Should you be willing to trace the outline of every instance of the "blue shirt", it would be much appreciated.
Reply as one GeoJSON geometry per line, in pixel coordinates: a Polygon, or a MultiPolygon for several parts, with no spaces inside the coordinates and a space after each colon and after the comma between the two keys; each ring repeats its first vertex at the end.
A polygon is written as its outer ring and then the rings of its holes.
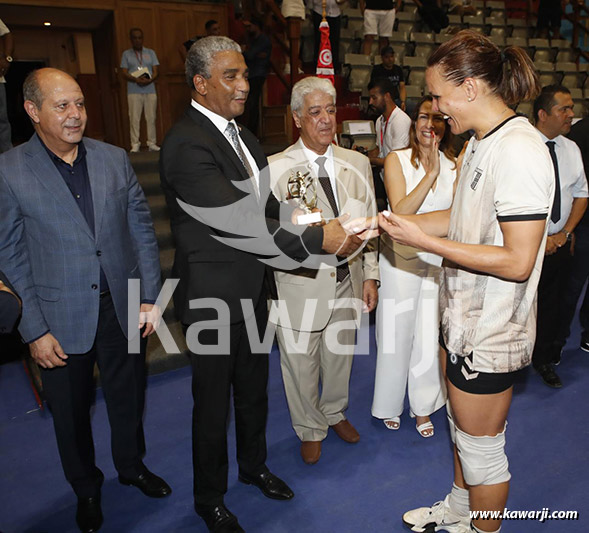
{"type": "MultiPolygon", "coordinates": [[[[128,73],[131,74],[142,67],[146,67],[152,77],[153,75],[153,66],[160,65],[155,52],[151,49],[143,47],[140,53],[132,48],[125,50],[122,55],[121,64],[121,68],[127,69],[128,73]]],[[[156,89],[154,83],[143,86],[141,86],[136,83],[127,81],[127,90],[128,94],[156,94],[156,89]]]]}

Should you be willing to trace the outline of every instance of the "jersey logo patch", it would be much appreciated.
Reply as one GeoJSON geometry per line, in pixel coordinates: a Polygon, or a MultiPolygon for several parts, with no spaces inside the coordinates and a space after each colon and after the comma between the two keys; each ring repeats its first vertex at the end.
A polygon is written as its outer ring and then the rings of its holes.
{"type": "Polygon", "coordinates": [[[461,371],[465,379],[468,380],[476,379],[480,372],[475,371],[473,367],[472,358],[472,353],[463,359],[463,366],[461,367],[461,371]]]}
{"type": "Polygon", "coordinates": [[[472,190],[475,190],[482,175],[483,171],[483,170],[478,167],[474,169],[474,176],[470,186],[472,190]]]}

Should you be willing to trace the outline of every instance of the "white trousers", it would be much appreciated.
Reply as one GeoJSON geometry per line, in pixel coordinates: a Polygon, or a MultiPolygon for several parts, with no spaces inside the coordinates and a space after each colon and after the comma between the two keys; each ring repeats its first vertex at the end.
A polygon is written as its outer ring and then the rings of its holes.
{"type": "MultiPolygon", "coordinates": [[[[321,441],[327,436],[328,428],[345,419],[344,413],[348,406],[349,384],[353,358],[355,339],[355,329],[342,329],[337,336],[340,348],[344,353],[333,353],[328,340],[328,329],[339,321],[354,321],[354,310],[349,307],[334,309],[329,322],[324,330],[312,332],[302,332],[278,326],[276,332],[280,350],[282,375],[293,428],[301,441],[321,441]],[[309,337],[309,343],[301,350],[301,338],[309,337]],[[319,392],[319,384],[321,380],[321,396],[319,392]]],[[[352,297],[351,282],[349,277],[336,287],[336,299],[352,297]]]]}
{"type": "Polygon", "coordinates": [[[379,263],[381,282],[376,320],[377,359],[372,415],[380,420],[402,415],[406,388],[408,392],[411,413],[418,416],[428,416],[444,405],[446,397],[439,361],[438,337],[439,333],[439,267],[426,263],[419,258],[405,259],[386,246],[382,246],[379,263]]]}
{"type": "Polygon", "coordinates": [[[140,142],[139,138],[140,132],[140,122],[142,113],[144,110],[147,128],[147,146],[156,145],[156,119],[157,97],[156,93],[151,94],[128,94],[128,102],[130,126],[130,136],[131,146],[139,146],[140,142]]]}

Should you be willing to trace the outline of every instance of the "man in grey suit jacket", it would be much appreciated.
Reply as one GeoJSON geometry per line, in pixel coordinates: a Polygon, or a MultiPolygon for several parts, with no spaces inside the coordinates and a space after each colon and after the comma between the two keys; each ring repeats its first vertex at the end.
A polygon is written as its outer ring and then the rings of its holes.
{"type": "MultiPolygon", "coordinates": [[[[321,453],[321,444],[330,426],[345,442],[354,443],[361,437],[344,415],[348,405],[348,393],[355,339],[354,323],[358,324],[362,311],[369,312],[377,305],[378,262],[373,244],[369,243],[361,252],[346,258],[327,255],[320,269],[300,268],[294,271],[274,272],[279,300],[288,310],[289,321],[285,322],[283,313],[277,317],[277,336],[281,354],[281,365],[285,390],[294,429],[301,442],[301,456],[307,464],[317,463],[321,453]],[[322,386],[319,394],[319,380],[322,386]]],[[[344,149],[332,144],[336,129],[335,89],[329,81],[310,76],[300,81],[293,87],[291,102],[295,123],[302,135],[296,144],[269,158],[272,188],[279,201],[288,199],[288,179],[299,171],[315,178],[318,206],[326,219],[346,214],[355,218],[377,214],[370,163],[367,157],[355,151],[344,149]]]]}
{"type": "Polygon", "coordinates": [[[25,108],[35,128],[35,134],[28,142],[0,156],[0,262],[22,300],[23,310],[19,331],[41,369],[44,392],[52,412],[59,451],[65,475],[78,497],[76,520],[80,529],[86,532],[98,531],[103,521],[100,500],[100,490],[104,476],[96,466],[89,413],[94,389],[93,374],[94,362],[98,364],[111,427],[113,460],[121,483],[136,486],[150,497],[164,497],[172,491],[164,481],[147,470],[142,460],[145,450],[142,422],[145,381],[145,345],[156,324],[154,306],[160,290],[160,270],[157,243],[147,203],[124,150],[83,137],[87,119],[82,92],[75,80],[62,71],[47,68],[30,73],[23,86],[25,108]],[[141,305],[128,310],[128,280],[139,278],[141,305]],[[138,334],[142,327],[141,353],[129,353],[128,337],[138,334]]]}

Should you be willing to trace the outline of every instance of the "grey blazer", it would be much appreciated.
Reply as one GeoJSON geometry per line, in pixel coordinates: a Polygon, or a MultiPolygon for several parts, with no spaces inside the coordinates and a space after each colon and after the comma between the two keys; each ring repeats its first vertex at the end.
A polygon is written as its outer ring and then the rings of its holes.
{"type": "Polygon", "coordinates": [[[85,353],[92,347],[98,325],[100,268],[104,270],[120,324],[126,335],[128,318],[127,306],[129,278],[141,278],[141,299],[155,301],[158,295],[161,281],[157,242],[147,202],[126,154],[122,149],[87,138],[83,140],[87,153],[87,163],[92,192],[95,221],[94,236],[69,189],[35,133],[28,142],[0,155],[0,264],[21,298],[23,306],[19,330],[25,342],[30,342],[50,330],[66,353],[85,353]]]}

